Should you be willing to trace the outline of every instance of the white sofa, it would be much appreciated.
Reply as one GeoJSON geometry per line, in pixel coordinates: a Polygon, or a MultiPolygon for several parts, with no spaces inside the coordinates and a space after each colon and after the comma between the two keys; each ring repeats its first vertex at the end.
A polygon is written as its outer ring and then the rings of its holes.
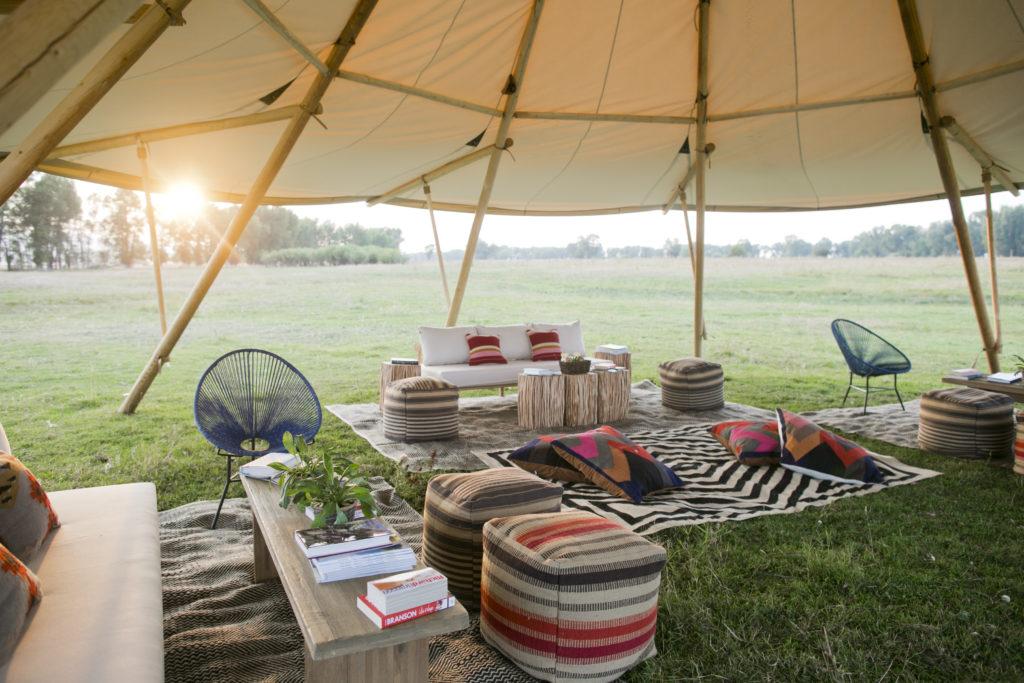
{"type": "Polygon", "coordinates": [[[581,323],[577,321],[571,323],[536,323],[495,326],[470,326],[443,328],[419,327],[421,375],[446,380],[460,389],[514,386],[524,368],[546,368],[558,370],[558,361],[531,361],[532,351],[526,330],[545,331],[558,331],[562,353],[585,354],[581,323]],[[466,340],[467,333],[499,337],[502,352],[509,364],[469,365],[469,349],[466,340]]]}
{"type": "Polygon", "coordinates": [[[137,683],[164,681],[164,655],[159,533],[155,486],[151,483],[135,483],[52,492],[48,494],[61,523],[27,564],[40,578],[43,597],[31,614],[11,659],[0,668],[0,682],[17,683],[127,681],[137,683]]]}

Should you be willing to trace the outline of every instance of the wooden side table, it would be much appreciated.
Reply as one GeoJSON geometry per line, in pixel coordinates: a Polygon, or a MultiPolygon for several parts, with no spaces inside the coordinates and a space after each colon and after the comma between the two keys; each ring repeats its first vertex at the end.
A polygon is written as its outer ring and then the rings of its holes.
{"type": "Polygon", "coordinates": [[[598,379],[598,422],[604,424],[625,418],[629,410],[631,386],[631,370],[623,368],[618,368],[608,371],[595,373],[598,379]]]}
{"type": "Polygon", "coordinates": [[[518,380],[518,424],[525,429],[545,429],[562,425],[565,411],[565,395],[563,375],[532,375],[520,374],[518,380]]]}
{"type": "Polygon", "coordinates": [[[631,371],[631,353],[627,351],[623,353],[615,354],[603,351],[596,351],[594,354],[594,358],[610,361],[621,367],[631,371]]]}
{"type": "Polygon", "coordinates": [[[379,408],[383,411],[384,396],[387,388],[391,382],[410,377],[417,377],[421,375],[421,366],[418,364],[392,364],[389,360],[381,363],[379,386],[379,408]]]}
{"type": "Polygon", "coordinates": [[[599,373],[588,373],[577,375],[564,375],[564,426],[582,426],[596,424],[599,416],[598,406],[599,402],[599,373]]]}

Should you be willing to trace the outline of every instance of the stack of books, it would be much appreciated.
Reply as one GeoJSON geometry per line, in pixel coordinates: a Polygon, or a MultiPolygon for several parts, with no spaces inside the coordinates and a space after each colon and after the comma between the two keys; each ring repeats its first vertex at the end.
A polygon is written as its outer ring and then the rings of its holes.
{"type": "Polygon", "coordinates": [[[419,361],[415,358],[400,358],[394,357],[390,359],[389,363],[393,365],[418,365],[419,361]]]}
{"type": "Polygon", "coordinates": [[[448,591],[447,577],[430,567],[367,582],[367,593],[357,597],[356,604],[358,609],[379,628],[384,629],[414,620],[452,606],[456,600],[448,591]]]}
{"type": "Polygon", "coordinates": [[[254,479],[272,480],[277,478],[282,473],[271,467],[271,463],[281,463],[289,467],[296,465],[299,461],[298,457],[289,453],[270,453],[253,460],[240,466],[239,470],[241,475],[254,479]]]}
{"type": "Polygon", "coordinates": [[[989,375],[987,379],[992,382],[1003,384],[1014,384],[1022,381],[1021,375],[1017,373],[1001,372],[989,375]]]}
{"type": "Polygon", "coordinates": [[[323,528],[299,530],[295,532],[296,542],[309,561],[318,584],[408,570],[416,566],[416,556],[410,547],[398,541],[392,529],[376,517],[323,528]]]}
{"type": "Polygon", "coordinates": [[[980,379],[984,374],[975,368],[963,368],[950,371],[950,376],[966,380],[980,379]]]}
{"type": "Polygon", "coordinates": [[[629,347],[625,345],[611,344],[603,344],[597,347],[596,352],[600,353],[604,353],[615,356],[629,354],[629,347]]]}
{"type": "Polygon", "coordinates": [[[522,374],[529,376],[552,376],[561,374],[560,371],[546,368],[535,368],[530,367],[523,369],[522,374]]]}

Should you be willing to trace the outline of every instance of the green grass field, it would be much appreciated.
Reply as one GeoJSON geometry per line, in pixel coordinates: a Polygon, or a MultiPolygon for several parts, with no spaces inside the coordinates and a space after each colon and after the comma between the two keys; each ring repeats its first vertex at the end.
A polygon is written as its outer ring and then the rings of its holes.
{"type": "MultiPolygon", "coordinates": [[[[657,657],[634,671],[630,680],[748,679],[927,680],[1024,680],[1024,481],[1001,463],[961,462],[870,441],[864,445],[916,465],[942,470],[944,477],[794,515],[673,530],[654,537],[671,552],[663,584],[657,657]]],[[[306,373],[324,403],[375,401],[377,366],[382,357],[411,354],[417,324],[442,324],[445,311],[434,267],[419,265],[297,269],[238,267],[226,269],[135,416],[125,417],[114,412],[160,336],[149,270],[0,274],[0,416],[15,450],[51,489],[141,480],[156,481],[161,509],[219,495],[223,463],[197,433],[190,412],[195,383],[208,362],[229,349],[253,346],[279,352],[306,373]]],[[[707,355],[726,366],[728,399],[768,408],[811,409],[839,405],[846,382],[846,368],[827,328],[834,317],[848,317],[873,327],[908,353],[915,365],[905,384],[908,396],[936,386],[943,371],[972,364],[981,347],[958,259],[780,260],[712,259],[707,265],[707,355]]],[[[689,354],[692,344],[691,284],[686,260],[479,263],[474,270],[461,320],[482,323],[582,319],[588,347],[605,341],[631,345],[636,379],[655,378],[657,362],[689,354]]],[[[386,476],[414,506],[420,506],[427,476],[404,474],[328,414],[318,443],[360,461],[372,473],[386,476]]],[[[1024,259],[1003,259],[1001,277],[1004,334],[1008,353],[1024,353],[1024,299],[1024,259]]],[[[168,310],[176,311],[198,274],[197,268],[167,269],[168,310]]]]}

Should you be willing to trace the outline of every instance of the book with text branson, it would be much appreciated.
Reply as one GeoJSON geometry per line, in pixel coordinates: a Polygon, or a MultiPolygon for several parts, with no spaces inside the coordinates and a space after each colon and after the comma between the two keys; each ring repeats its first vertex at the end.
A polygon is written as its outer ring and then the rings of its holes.
{"type": "Polygon", "coordinates": [[[356,603],[358,609],[379,628],[384,629],[396,626],[448,608],[455,604],[455,598],[450,593],[447,597],[412,608],[391,614],[385,614],[380,611],[363,595],[357,596],[356,603]]]}

